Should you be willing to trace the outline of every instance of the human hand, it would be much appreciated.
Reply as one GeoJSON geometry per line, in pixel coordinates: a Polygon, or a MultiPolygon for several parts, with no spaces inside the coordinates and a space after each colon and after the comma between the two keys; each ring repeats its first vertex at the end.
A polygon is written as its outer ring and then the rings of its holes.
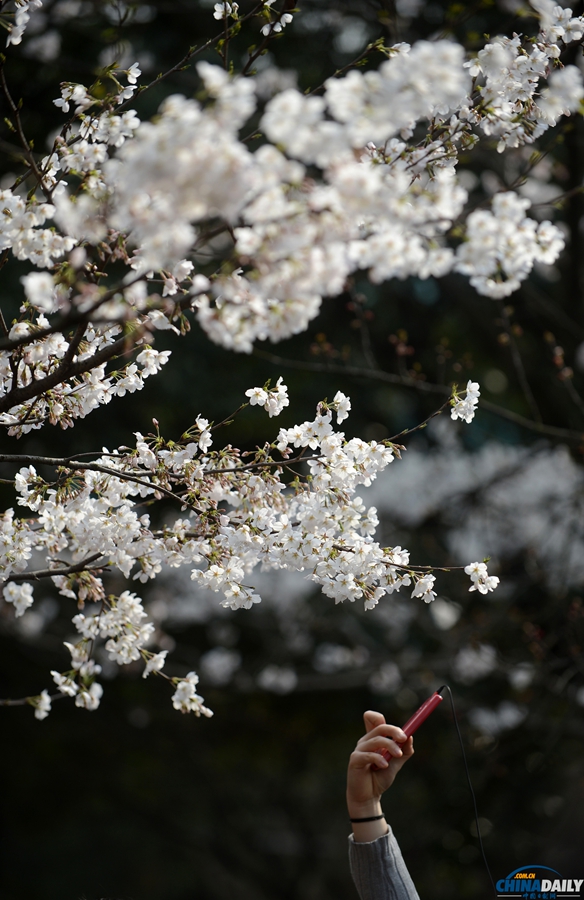
{"type": "MultiPolygon", "coordinates": [[[[380,800],[381,796],[393,782],[398,772],[404,764],[414,754],[412,737],[407,738],[404,732],[397,726],[386,724],[384,716],[380,712],[368,711],[364,713],[366,733],[358,742],[350,758],[347,775],[347,804],[350,818],[361,818],[379,815],[381,811],[380,800]],[[388,762],[380,753],[384,750],[390,754],[388,762]]],[[[386,831],[385,822],[378,820],[382,822],[360,823],[354,827],[355,839],[359,841],[375,839],[386,831]]]]}

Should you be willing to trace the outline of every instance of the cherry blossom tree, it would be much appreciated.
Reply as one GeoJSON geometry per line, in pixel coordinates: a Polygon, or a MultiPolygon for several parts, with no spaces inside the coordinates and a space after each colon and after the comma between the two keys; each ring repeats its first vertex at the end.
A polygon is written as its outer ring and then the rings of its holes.
{"type": "MultiPolygon", "coordinates": [[[[560,228],[529,217],[530,200],[512,190],[498,191],[489,203],[473,209],[460,172],[476,145],[496,143],[496,153],[517,153],[581,107],[584,91],[580,69],[561,60],[565,49],[584,38],[584,19],[546,0],[533,0],[541,28],[535,36],[494,36],[476,55],[445,39],[371,47],[383,60],[376,70],[348,67],[306,95],[291,87],[261,97],[253,64],[297,14],[271,0],[250,4],[216,3],[212,14],[221,27],[215,39],[188,51],[172,71],[194,62],[203,87],[201,99],[167,96],[154,120],[141,122],[131,106],[133,98],[163,81],[165,74],[143,85],[139,64],[106,66],[95,85],[64,82],[54,103],[66,119],[44,158],[32,153],[9,82],[9,54],[43,0],[0,2],[8,49],[0,74],[11,129],[20,142],[25,161],[14,184],[0,193],[1,265],[26,262],[19,313],[2,317],[0,422],[13,440],[47,426],[71,427],[95,409],[141,389],[149,376],[162,377],[170,353],[153,347],[159,330],[185,338],[195,321],[212,341],[237,353],[250,353],[256,341],[277,342],[305,330],[319,312],[323,298],[339,296],[354,273],[365,273],[373,283],[415,275],[422,280],[458,271],[486,301],[511,296],[536,265],[553,265],[565,245],[560,228]],[[261,35],[238,73],[228,67],[228,44],[243,27],[261,35]],[[195,60],[209,46],[218,46],[224,66],[195,60]]],[[[403,547],[382,547],[376,539],[377,510],[366,507],[357,492],[402,455],[409,430],[378,442],[349,438],[338,428],[351,412],[350,399],[340,391],[318,404],[314,419],[274,431],[271,439],[251,453],[217,441],[229,423],[208,421],[204,411],[177,438],[137,433],[135,445],[92,450],[67,458],[4,452],[0,461],[11,468],[15,503],[1,517],[3,598],[20,618],[34,605],[34,582],[48,578],[71,603],[77,640],[69,643],[71,667],[51,674],[60,696],[74,697],[77,706],[96,710],[102,694],[95,651],[101,645],[117,665],[144,660],[144,678],[153,673],[172,682],[174,708],[209,716],[193,672],[172,678],[164,672],[167,651],[156,645],[156,629],[135,592],[107,593],[109,571],[146,584],[166,567],[190,569],[194,583],[212,590],[229,609],[250,608],[261,600],[251,583],[256,568],[304,571],[334,603],[360,601],[370,610],[404,587],[428,603],[436,598],[434,568],[411,560],[403,547]],[[151,506],[171,503],[177,514],[162,525],[151,506]]],[[[282,380],[241,390],[242,405],[258,406],[272,419],[293,401],[282,380]]],[[[452,384],[434,416],[450,408],[451,419],[471,424],[480,396],[479,384],[469,380],[464,389],[452,384]]],[[[499,584],[482,560],[466,565],[471,590],[486,594],[499,584]]],[[[43,720],[52,706],[48,689],[4,704],[29,703],[43,720]]]]}

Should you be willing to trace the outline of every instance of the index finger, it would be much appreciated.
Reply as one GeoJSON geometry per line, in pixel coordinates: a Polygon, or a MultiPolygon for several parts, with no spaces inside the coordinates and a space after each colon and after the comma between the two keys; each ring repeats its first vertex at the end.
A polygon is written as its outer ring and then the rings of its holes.
{"type": "Polygon", "coordinates": [[[362,737],[358,740],[358,745],[375,737],[388,738],[393,739],[396,743],[401,743],[407,741],[407,736],[403,730],[398,726],[384,723],[376,726],[370,730],[362,737]]]}
{"type": "Polygon", "coordinates": [[[372,710],[368,710],[363,715],[366,732],[368,733],[375,728],[380,725],[386,724],[385,717],[380,713],[372,710]]]}

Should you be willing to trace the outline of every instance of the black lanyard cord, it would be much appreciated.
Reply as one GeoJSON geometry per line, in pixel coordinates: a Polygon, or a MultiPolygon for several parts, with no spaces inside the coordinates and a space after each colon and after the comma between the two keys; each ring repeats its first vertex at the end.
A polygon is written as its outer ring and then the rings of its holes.
{"type": "Polygon", "coordinates": [[[495,885],[487,860],[483,844],[480,828],[476,799],[469,772],[464,745],[457,718],[452,692],[448,685],[442,686],[448,690],[454,721],[460,744],[467,780],[473,803],[477,834],[484,863],[488,873],[495,895],[497,895],[497,891],[495,885]]]}

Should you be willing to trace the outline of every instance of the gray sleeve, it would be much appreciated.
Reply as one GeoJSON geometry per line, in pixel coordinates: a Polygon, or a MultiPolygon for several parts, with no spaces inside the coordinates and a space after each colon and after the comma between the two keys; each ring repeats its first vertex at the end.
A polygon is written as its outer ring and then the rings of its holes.
{"type": "Polygon", "coordinates": [[[361,900],[419,900],[419,896],[407,869],[397,841],[390,828],[388,834],[368,843],[356,843],[351,834],[349,838],[349,858],[351,873],[361,900]]]}

